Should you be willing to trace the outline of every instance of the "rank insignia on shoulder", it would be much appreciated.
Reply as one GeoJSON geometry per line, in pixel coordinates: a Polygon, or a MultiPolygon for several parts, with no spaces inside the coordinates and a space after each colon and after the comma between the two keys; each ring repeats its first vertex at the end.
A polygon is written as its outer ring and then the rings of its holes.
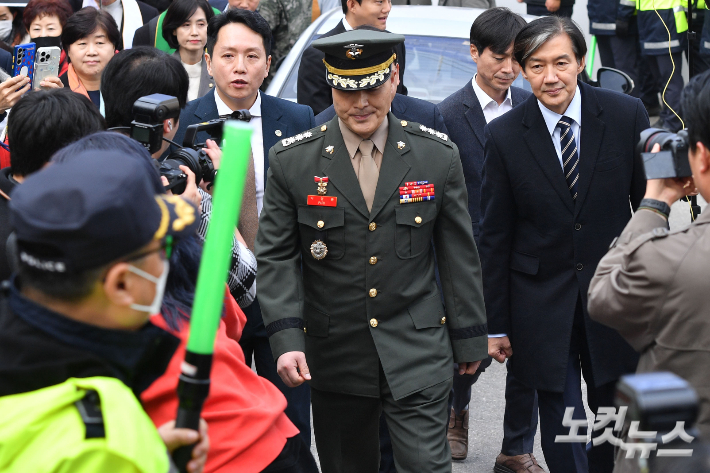
{"type": "Polygon", "coordinates": [[[317,260],[324,259],[328,252],[327,246],[324,242],[320,240],[314,241],[310,247],[311,255],[317,260]]]}
{"type": "Polygon", "coordinates": [[[282,145],[284,146],[288,146],[298,141],[302,141],[303,139],[312,137],[313,136],[311,132],[304,132],[289,138],[283,139],[282,141],[282,145]]]}
{"type": "Polygon", "coordinates": [[[428,133],[438,137],[439,138],[445,141],[448,141],[448,136],[445,134],[437,131],[431,128],[429,128],[423,125],[420,125],[420,130],[428,133]]]}

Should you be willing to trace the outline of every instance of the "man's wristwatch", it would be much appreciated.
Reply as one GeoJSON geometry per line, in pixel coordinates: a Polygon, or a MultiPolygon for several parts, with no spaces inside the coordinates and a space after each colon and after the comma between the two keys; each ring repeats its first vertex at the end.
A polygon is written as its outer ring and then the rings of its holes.
{"type": "Polygon", "coordinates": [[[638,210],[647,209],[655,212],[661,214],[664,218],[668,219],[671,209],[669,205],[665,202],[656,199],[644,198],[640,203],[638,210]]]}

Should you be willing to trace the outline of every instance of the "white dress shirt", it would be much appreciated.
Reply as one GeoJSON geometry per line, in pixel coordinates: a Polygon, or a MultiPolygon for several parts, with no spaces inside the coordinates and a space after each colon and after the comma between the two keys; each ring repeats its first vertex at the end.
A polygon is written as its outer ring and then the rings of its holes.
{"type": "Polygon", "coordinates": [[[494,119],[495,119],[513,109],[511,90],[509,87],[508,89],[506,97],[500,105],[492,98],[477,84],[476,79],[477,73],[472,80],[472,86],[475,94],[481,106],[486,122],[489,123],[494,119]]]}
{"type": "Polygon", "coordinates": [[[348,21],[343,16],[342,23],[346,31],[351,31],[355,29],[348,23],[348,21]]]}
{"type": "Polygon", "coordinates": [[[581,93],[579,87],[577,86],[574,96],[571,102],[563,115],[557,114],[546,107],[538,100],[538,105],[546,124],[554,145],[560,165],[564,169],[562,158],[560,139],[561,130],[557,125],[560,118],[564,115],[573,120],[572,129],[579,156],[580,150],[581,118],[581,93]]]}
{"type": "MultiPolygon", "coordinates": [[[[263,206],[264,186],[264,161],[263,138],[262,122],[261,103],[261,96],[259,91],[257,97],[249,111],[252,117],[250,123],[253,130],[251,137],[251,145],[254,162],[257,206],[258,215],[260,215],[263,206]]],[[[215,90],[214,96],[219,116],[231,114],[233,111],[220,97],[218,90],[215,90]]]]}

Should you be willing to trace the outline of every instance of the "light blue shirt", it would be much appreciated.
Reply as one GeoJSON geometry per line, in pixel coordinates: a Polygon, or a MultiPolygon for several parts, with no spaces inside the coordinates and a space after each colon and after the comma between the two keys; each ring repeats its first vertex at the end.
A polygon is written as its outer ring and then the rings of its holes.
{"type": "MultiPolygon", "coordinates": [[[[572,131],[574,135],[578,156],[580,151],[581,113],[581,92],[577,85],[574,96],[571,102],[563,115],[557,114],[546,107],[538,100],[538,105],[551,137],[561,168],[564,169],[563,165],[560,140],[561,129],[557,125],[560,119],[564,115],[573,120],[572,127],[572,131]]],[[[489,334],[488,338],[498,338],[506,336],[508,334],[489,334]]]]}
{"type": "Polygon", "coordinates": [[[580,151],[581,117],[581,92],[577,85],[574,96],[571,102],[563,115],[559,114],[550,110],[546,107],[538,100],[538,105],[551,137],[561,167],[563,167],[560,139],[561,129],[557,125],[560,119],[564,115],[573,120],[572,127],[572,131],[574,135],[578,156],[580,151]]]}

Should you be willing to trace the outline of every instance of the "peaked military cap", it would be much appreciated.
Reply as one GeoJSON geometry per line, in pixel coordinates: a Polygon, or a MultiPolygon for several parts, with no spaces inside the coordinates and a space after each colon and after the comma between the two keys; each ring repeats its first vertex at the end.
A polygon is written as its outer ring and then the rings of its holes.
{"type": "Polygon", "coordinates": [[[312,45],[325,53],[324,63],[326,67],[326,79],[329,85],[336,89],[347,91],[354,91],[375,88],[387,81],[392,73],[392,65],[397,58],[393,47],[405,41],[404,36],[382,31],[374,31],[367,29],[359,29],[346,32],[314,41],[312,45]]]}

